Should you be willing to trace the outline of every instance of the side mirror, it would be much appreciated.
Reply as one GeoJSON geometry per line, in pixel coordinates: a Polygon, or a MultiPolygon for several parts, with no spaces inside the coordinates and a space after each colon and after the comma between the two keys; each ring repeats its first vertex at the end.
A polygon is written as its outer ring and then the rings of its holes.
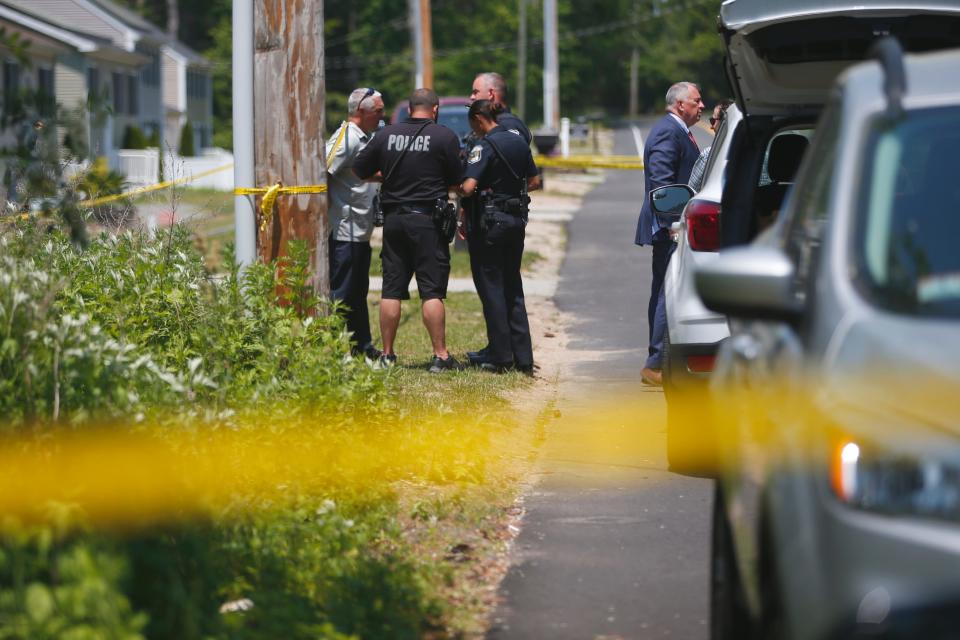
{"type": "Polygon", "coordinates": [[[679,220],[685,206],[693,196],[695,192],[686,184],[677,184],[656,188],[650,192],[650,200],[651,208],[661,225],[667,226],[679,220]]]}
{"type": "Polygon", "coordinates": [[[698,294],[707,307],[722,314],[737,317],[794,320],[803,312],[803,306],[794,295],[794,265],[780,249],[754,245],[721,251],[716,259],[698,267],[695,273],[695,283],[698,294]]]}

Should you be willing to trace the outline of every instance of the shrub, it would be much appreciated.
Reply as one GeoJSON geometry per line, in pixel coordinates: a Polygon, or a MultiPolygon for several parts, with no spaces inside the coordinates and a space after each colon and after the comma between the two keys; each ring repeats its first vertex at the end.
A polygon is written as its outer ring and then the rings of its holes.
{"type": "Polygon", "coordinates": [[[124,130],[124,133],[122,141],[122,148],[127,149],[145,149],[147,146],[147,140],[142,130],[138,127],[134,125],[127,125],[124,130]]]}
{"type": "Polygon", "coordinates": [[[224,259],[232,267],[223,278],[211,279],[186,229],[177,225],[155,239],[138,231],[97,237],[84,252],[76,248],[61,233],[51,233],[29,221],[0,237],[0,319],[7,332],[0,339],[0,408],[18,424],[64,420],[83,421],[92,414],[119,415],[165,406],[183,395],[189,402],[186,410],[270,407],[285,400],[296,401],[296,406],[375,407],[386,397],[385,374],[349,357],[349,339],[339,314],[327,314],[308,283],[309,252],[302,243],[292,243],[289,257],[273,265],[253,264],[241,278],[231,254],[224,259]]]}
{"type": "Polygon", "coordinates": [[[193,128],[191,123],[188,121],[182,126],[179,145],[179,155],[186,157],[192,157],[196,155],[195,150],[193,128]]]}

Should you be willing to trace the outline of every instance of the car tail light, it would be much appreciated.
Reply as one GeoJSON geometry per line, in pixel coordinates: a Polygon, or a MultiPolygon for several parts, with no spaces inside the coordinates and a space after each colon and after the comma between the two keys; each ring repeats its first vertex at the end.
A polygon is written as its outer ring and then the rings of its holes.
{"type": "Polygon", "coordinates": [[[685,210],[688,244],[693,251],[718,251],[720,246],[720,205],[716,203],[702,200],[692,200],[685,210]]]}
{"type": "Polygon", "coordinates": [[[696,355],[696,356],[687,356],[687,366],[688,370],[694,373],[708,373],[713,371],[715,363],[716,357],[715,355],[696,355]]]}

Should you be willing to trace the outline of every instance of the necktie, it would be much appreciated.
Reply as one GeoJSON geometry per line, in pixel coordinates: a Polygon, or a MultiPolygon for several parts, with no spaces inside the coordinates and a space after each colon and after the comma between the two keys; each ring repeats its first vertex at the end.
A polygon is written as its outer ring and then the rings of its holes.
{"type": "Polygon", "coordinates": [[[699,153],[699,148],[693,135],[692,133],[693,132],[688,130],[688,136],[691,142],[692,142],[694,146],[697,150],[699,153]]]}

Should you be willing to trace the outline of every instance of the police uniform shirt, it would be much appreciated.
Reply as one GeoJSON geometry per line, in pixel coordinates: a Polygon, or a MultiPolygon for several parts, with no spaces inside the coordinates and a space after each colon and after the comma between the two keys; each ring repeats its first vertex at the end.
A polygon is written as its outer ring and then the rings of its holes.
{"type": "Polygon", "coordinates": [[[538,170],[535,164],[529,147],[520,136],[506,129],[501,124],[487,133],[469,152],[464,177],[476,179],[480,190],[492,189],[494,193],[506,196],[515,196],[521,193],[525,179],[538,175],[538,170]],[[519,178],[514,178],[510,170],[492,147],[491,143],[495,144],[519,178]]]}
{"type": "Polygon", "coordinates": [[[532,141],[532,135],[529,129],[521,119],[508,110],[506,110],[497,117],[497,124],[501,126],[505,129],[513,133],[521,136],[528,146],[532,141]]]}
{"type": "Polygon", "coordinates": [[[438,198],[446,199],[449,187],[460,183],[462,175],[459,140],[451,129],[424,118],[408,118],[405,122],[385,126],[363,150],[354,163],[354,171],[361,178],[366,179],[380,172],[384,177],[395,167],[381,187],[381,204],[385,208],[401,204],[416,204],[431,205],[438,198]],[[395,164],[405,149],[407,150],[398,164],[395,164]]]}
{"type": "Polygon", "coordinates": [[[372,209],[373,201],[379,189],[379,184],[366,182],[358,178],[352,170],[354,160],[372,138],[354,123],[347,121],[330,137],[326,144],[326,156],[328,177],[328,216],[331,232],[335,240],[341,241],[360,242],[369,241],[373,230],[372,209]]]}

